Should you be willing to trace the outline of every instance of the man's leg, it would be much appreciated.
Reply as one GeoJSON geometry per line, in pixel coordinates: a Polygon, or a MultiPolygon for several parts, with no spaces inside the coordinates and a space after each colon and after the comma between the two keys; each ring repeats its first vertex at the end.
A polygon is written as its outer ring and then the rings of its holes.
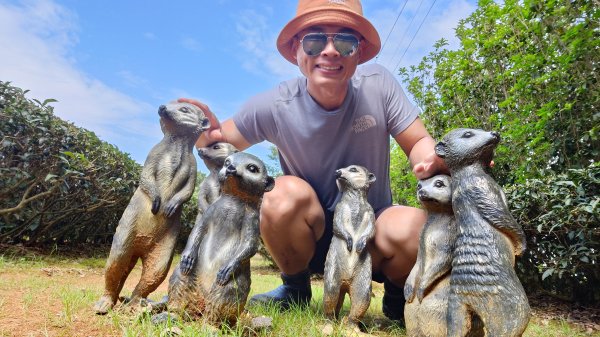
{"type": "Polygon", "coordinates": [[[377,215],[375,237],[370,246],[373,264],[373,273],[385,275],[384,283],[383,312],[388,318],[399,321],[403,320],[404,305],[405,301],[403,293],[404,284],[411,270],[415,263],[419,244],[419,235],[427,217],[426,212],[420,209],[403,206],[393,206],[380,211],[377,215]]]}
{"type": "Polygon", "coordinates": [[[250,299],[250,304],[258,302],[275,302],[287,309],[291,303],[308,304],[311,298],[309,263],[315,251],[316,243],[322,236],[325,228],[324,212],[314,191],[304,180],[291,176],[277,177],[274,189],[264,194],[261,210],[260,227],[261,235],[266,247],[282,272],[283,285],[270,292],[256,295],[250,299]]]}

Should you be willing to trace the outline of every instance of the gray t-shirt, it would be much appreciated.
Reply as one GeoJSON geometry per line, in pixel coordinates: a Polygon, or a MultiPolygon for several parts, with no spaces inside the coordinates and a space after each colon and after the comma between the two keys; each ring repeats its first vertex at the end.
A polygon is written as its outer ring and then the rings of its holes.
{"type": "Polygon", "coordinates": [[[369,190],[368,199],[375,211],[392,204],[389,174],[390,150],[390,135],[395,136],[402,132],[418,117],[419,109],[410,103],[400,85],[389,71],[377,64],[370,64],[359,67],[353,77],[345,100],[339,109],[332,111],[325,110],[308,94],[306,79],[302,77],[284,82],[274,89],[256,96],[249,100],[233,118],[234,123],[248,142],[253,144],[266,140],[277,146],[281,165],[284,174],[297,176],[308,182],[315,190],[321,203],[326,209],[333,210],[338,192],[335,175],[336,170],[353,164],[363,166],[376,175],[376,181],[369,190]]]}

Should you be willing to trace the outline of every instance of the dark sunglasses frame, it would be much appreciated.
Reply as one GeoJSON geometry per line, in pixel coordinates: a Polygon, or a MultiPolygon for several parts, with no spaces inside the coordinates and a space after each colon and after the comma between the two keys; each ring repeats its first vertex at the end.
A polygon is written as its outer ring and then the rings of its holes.
{"type": "Polygon", "coordinates": [[[314,32],[305,34],[300,40],[300,42],[305,53],[309,56],[315,57],[321,53],[326,47],[330,39],[333,41],[334,47],[342,57],[349,57],[355,54],[359,47],[361,41],[355,34],[349,33],[330,33],[314,32]],[[322,46],[316,45],[318,48],[311,50],[310,46],[308,46],[308,42],[321,42],[322,46]],[[343,44],[345,44],[348,43],[347,47],[351,48],[343,48],[343,44]]]}

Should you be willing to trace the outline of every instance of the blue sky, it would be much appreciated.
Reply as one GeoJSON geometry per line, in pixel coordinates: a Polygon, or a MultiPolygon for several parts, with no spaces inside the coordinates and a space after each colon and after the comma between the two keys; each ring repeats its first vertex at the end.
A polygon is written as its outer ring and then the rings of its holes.
{"type": "MultiPolygon", "coordinates": [[[[54,98],[59,101],[53,104],[56,115],[95,132],[99,137],[131,155],[138,163],[143,163],[148,152],[162,137],[158,121],[157,107],[179,97],[196,98],[208,104],[221,121],[229,117],[251,96],[271,88],[281,81],[301,75],[296,67],[283,59],[276,50],[275,41],[280,29],[294,16],[297,1],[264,0],[162,1],[66,0],[0,0],[0,80],[12,82],[15,86],[31,90],[27,97],[41,99],[54,98]]],[[[458,46],[453,32],[459,20],[467,17],[476,7],[475,0],[362,0],[365,14],[378,30],[383,41],[387,41],[376,61],[396,73],[398,66],[408,66],[416,63],[431,50],[434,42],[443,37],[450,41],[450,47],[458,46]]],[[[266,161],[269,143],[260,143],[247,150],[266,161]]],[[[207,171],[199,159],[199,170],[207,171]]]]}

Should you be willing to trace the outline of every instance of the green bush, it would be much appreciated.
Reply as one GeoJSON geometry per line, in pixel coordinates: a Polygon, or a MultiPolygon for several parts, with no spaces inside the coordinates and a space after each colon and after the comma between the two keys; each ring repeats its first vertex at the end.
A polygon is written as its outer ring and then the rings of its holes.
{"type": "Polygon", "coordinates": [[[519,271],[525,286],[535,290],[542,289],[558,296],[585,303],[600,300],[600,163],[595,163],[584,169],[576,169],[568,170],[564,173],[528,180],[523,184],[508,186],[506,190],[512,212],[527,234],[528,250],[521,260],[519,271]]]}
{"type": "Polygon", "coordinates": [[[25,98],[26,92],[0,80],[0,242],[33,245],[73,243],[99,243],[110,242],[119,219],[136,187],[141,169],[140,165],[112,145],[102,141],[92,132],[57,118],[48,104],[55,101],[50,99],[42,102],[25,98]]]}

